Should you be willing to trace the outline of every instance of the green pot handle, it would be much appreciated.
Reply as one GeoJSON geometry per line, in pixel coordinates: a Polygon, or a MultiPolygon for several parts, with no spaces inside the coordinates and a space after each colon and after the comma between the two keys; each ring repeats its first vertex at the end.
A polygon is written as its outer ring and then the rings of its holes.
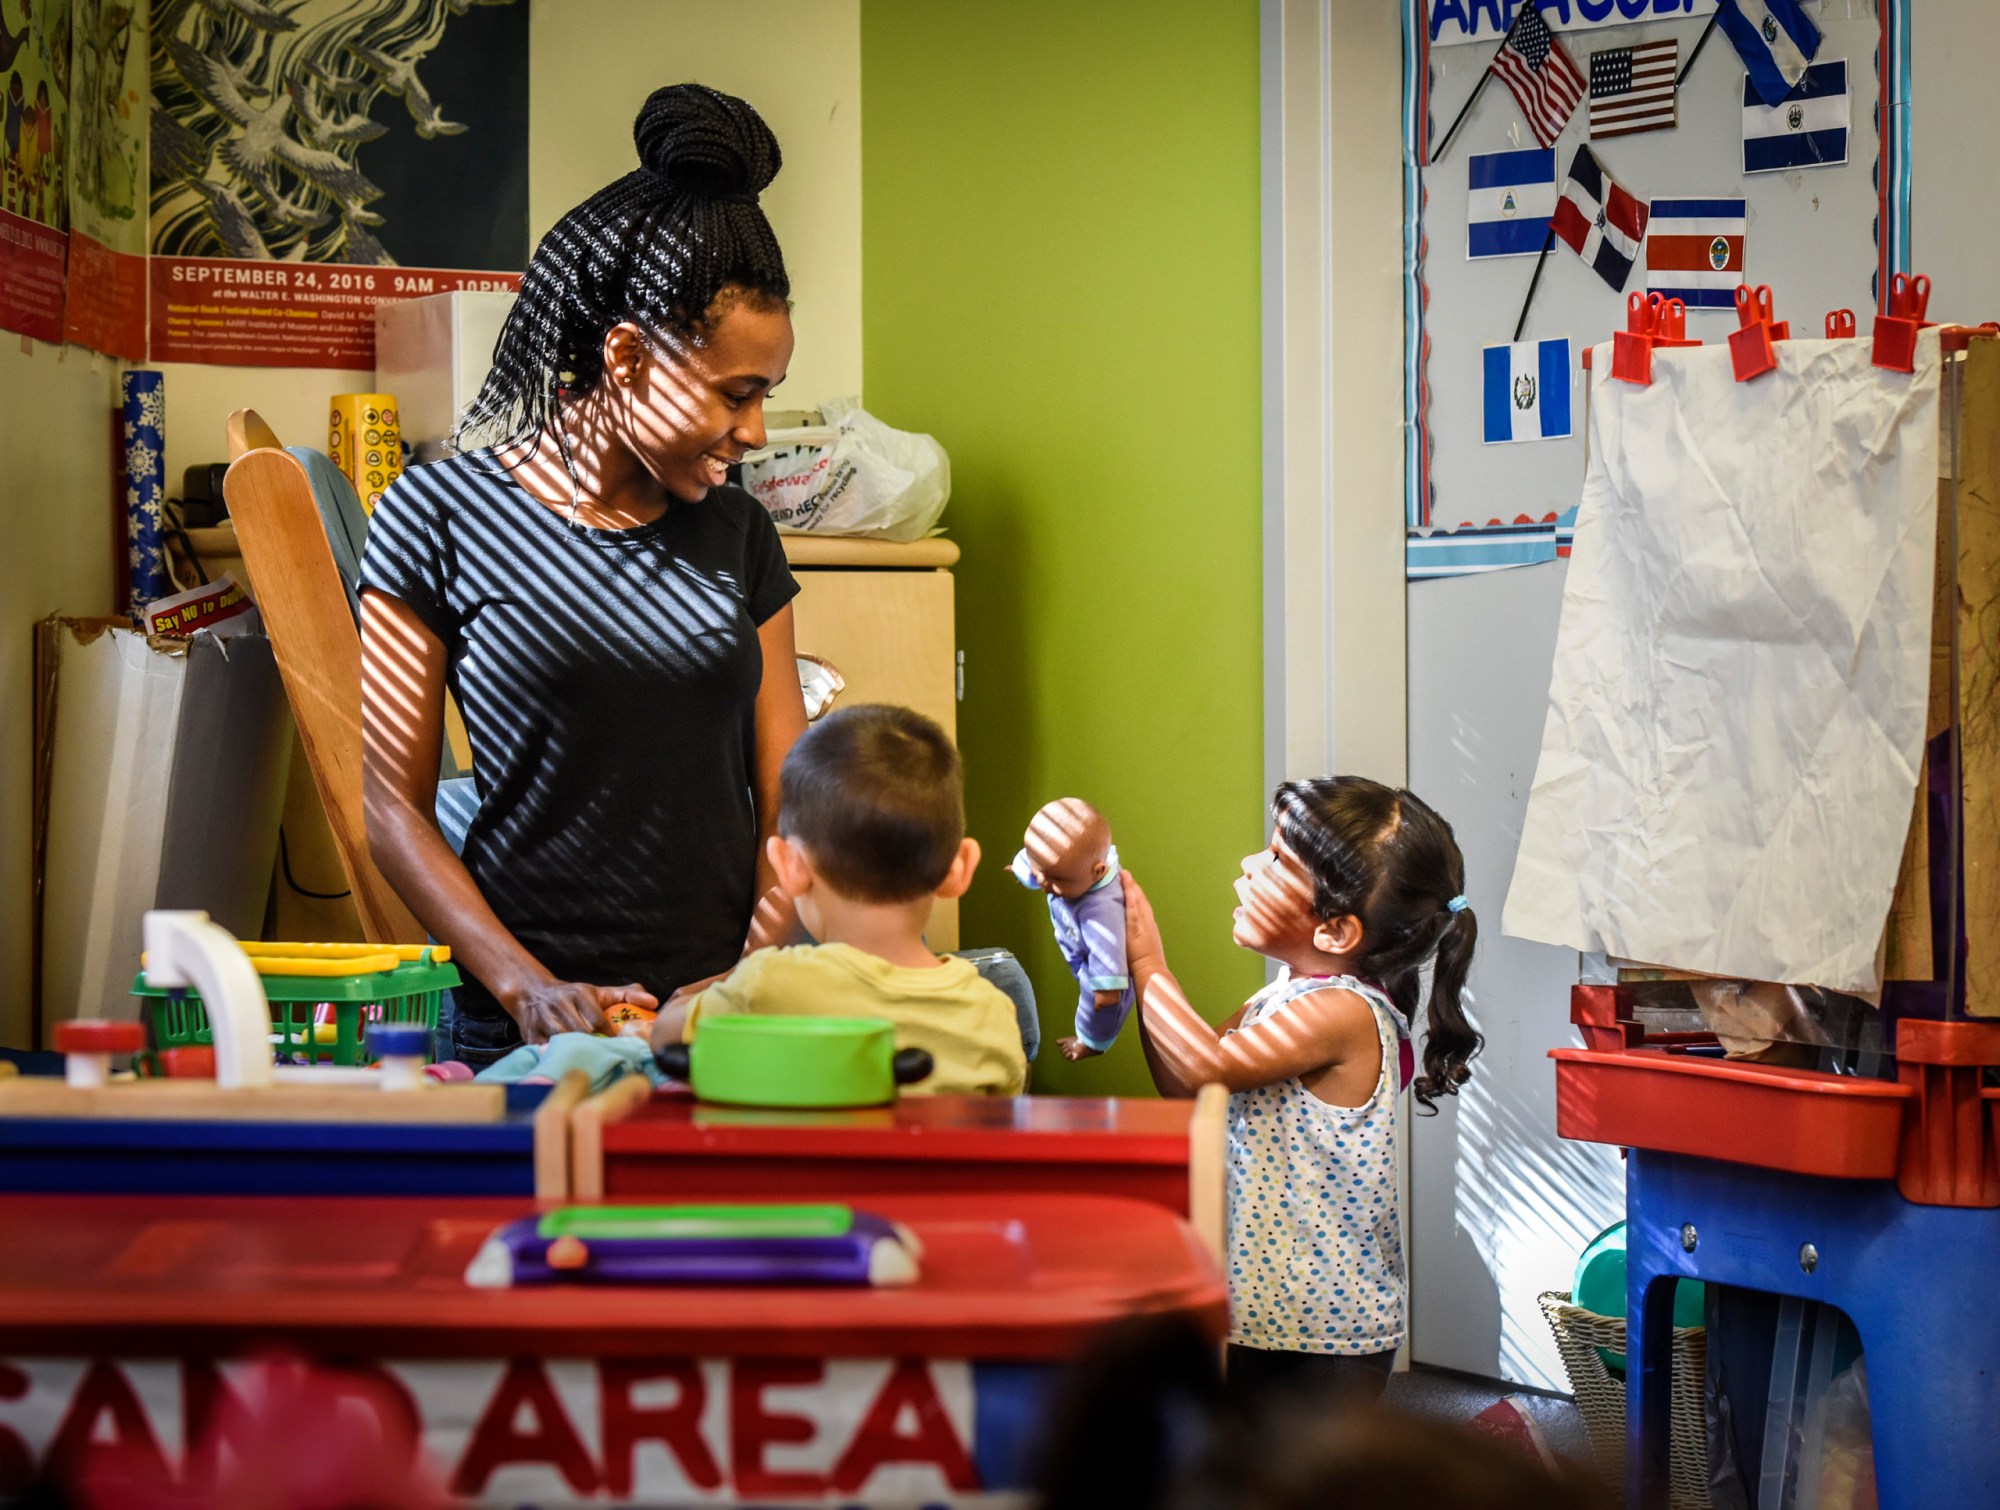
{"type": "Polygon", "coordinates": [[[892,1060],[892,1078],[897,1085],[913,1084],[928,1077],[934,1069],[934,1059],[929,1051],[919,1048],[910,1048],[896,1051],[892,1060]]]}
{"type": "Polygon", "coordinates": [[[676,1081],[687,1082],[691,1075],[691,1059],[690,1046],[684,1043],[672,1043],[655,1048],[654,1055],[656,1063],[665,1076],[676,1081]]]}

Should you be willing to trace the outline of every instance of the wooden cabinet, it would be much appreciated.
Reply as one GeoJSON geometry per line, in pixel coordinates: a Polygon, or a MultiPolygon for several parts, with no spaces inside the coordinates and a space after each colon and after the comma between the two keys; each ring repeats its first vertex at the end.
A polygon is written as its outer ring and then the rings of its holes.
{"type": "MultiPolygon", "coordinates": [[[[794,535],[785,537],[785,549],[801,589],[794,606],[798,649],[833,663],[847,684],[835,707],[871,702],[902,704],[934,719],[956,740],[957,672],[952,568],[959,556],[957,545],[941,538],[907,544],[794,535]]],[[[945,952],[958,948],[958,903],[939,902],[928,937],[932,947],[945,952]]]]}

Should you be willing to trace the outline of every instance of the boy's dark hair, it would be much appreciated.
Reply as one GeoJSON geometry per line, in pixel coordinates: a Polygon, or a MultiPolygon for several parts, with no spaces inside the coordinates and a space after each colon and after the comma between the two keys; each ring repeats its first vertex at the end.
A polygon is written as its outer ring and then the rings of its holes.
{"type": "Polygon", "coordinates": [[[1421,1073],[1411,1087],[1420,1106],[1434,1110],[1437,1095],[1453,1094],[1470,1075],[1470,1061],[1483,1048],[1483,1039],[1464,1016],[1462,997],[1477,940],[1476,916],[1463,902],[1464,865],[1450,825],[1413,793],[1360,777],[1346,776],[1281,784],[1272,803],[1279,836],[1313,876],[1315,915],[1323,920],[1350,914],[1362,922],[1363,940],[1359,966],[1415,1024],[1422,966],[1435,954],[1421,1073]]]}
{"type": "Polygon", "coordinates": [[[778,243],[757,199],[782,166],[778,141],[749,103],[691,82],[659,89],[646,99],[633,128],[641,165],[565,214],[537,245],[495,348],[492,370],[454,429],[453,444],[514,442],[534,446],[544,432],[561,437],[558,396],[581,397],[601,380],[603,338],[617,324],[630,321],[649,335],[698,339],[726,289],[767,304],[782,305],[790,295],[789,279],[778,243]]]}
{"type": "Polygon", "coordinates": [[[869,903],[903,903],[934,893],[946,878],[964,836],[961,763],[957,750],[937,723],[908,708],[876,704],[837,710],[806,729],[782,764],[778,832],[805,848],[819,877],[841,896],[869,903]]]}

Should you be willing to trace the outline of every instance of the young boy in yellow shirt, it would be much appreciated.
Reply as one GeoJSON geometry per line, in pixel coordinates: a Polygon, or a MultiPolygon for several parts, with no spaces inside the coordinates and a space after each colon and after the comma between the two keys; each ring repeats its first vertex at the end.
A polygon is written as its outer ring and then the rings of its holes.
{"type": "MultiPolygon", "coordinates": [[[[778,831],[767,847],[779,883],[817,944],[759,950],[688,1002],[680,1037],[692,1043],[704,1018],[730,1012],[882,1018],[895,1024],[897,1048],[923,1048],[933,1055],[934,1073],[913,1092],[1018,1095],[1026,1085],[1026,1061],[1013,1002],[966,960],[932,953],[923,938],[936,898],[958,898],[969,886],[981,856],[977,842],[964,834],[961,767],[957,751],[936,723],[907,708],[862,704],[831,713],[802,734],[782,766],[778,831]]],[[[655,1029],[655,1043],[674,1031],[664,1020],[655,1029]]]]}

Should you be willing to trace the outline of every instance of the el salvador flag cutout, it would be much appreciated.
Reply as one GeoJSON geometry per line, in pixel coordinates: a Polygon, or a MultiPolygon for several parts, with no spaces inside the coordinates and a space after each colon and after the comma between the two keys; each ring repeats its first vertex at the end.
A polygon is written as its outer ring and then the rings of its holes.
{"type": "Polygon", "coordinates": [[[1564,338],[1484,348],[1484,440],[1487,444],[1565,438],[1571,434],[1570,376],[1570,341],[1564,338]]]}

